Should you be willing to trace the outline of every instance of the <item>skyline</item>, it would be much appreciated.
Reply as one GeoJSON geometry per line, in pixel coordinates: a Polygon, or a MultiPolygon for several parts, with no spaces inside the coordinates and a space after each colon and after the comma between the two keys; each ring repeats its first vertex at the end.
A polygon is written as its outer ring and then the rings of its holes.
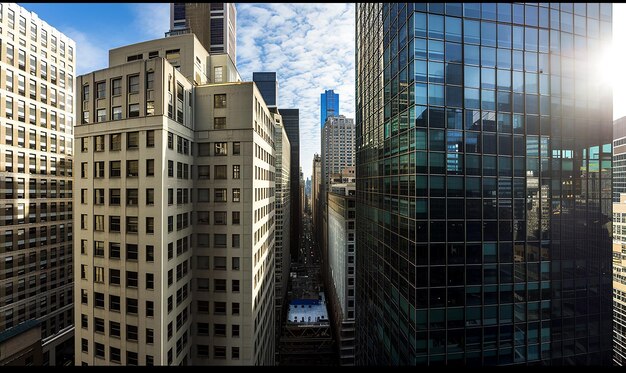
{"type": "MultiPolygon", "coordinates": [[[[277,75],[280,108],[300,108],[300,135],[302,139],[300,157],[304,178],[311,177],[313,154],[321,152],[321,131],[319,126],[320,94],[327,89],[334,89],[342,98],[340,112],[350,119],[354,117],[354,4],[274,4],[236,3],[237,13],[237,66],[243,81],[252,81],[252,73],[256,71],[275,71],[277,75]]],[[[74,40],[77,46],[77,75],[108,67],[108,49],[164,37],[169,28],[170,3],[100,3],[96,4],[76,3],[17,3],[23,7],[37,14],[39,18],[74,40]]]]}

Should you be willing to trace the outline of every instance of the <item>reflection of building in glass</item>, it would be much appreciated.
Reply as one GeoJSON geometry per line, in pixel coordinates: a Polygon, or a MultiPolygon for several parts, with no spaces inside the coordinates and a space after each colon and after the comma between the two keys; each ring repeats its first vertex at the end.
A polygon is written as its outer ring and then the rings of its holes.
{"type": "Polygon", "coordinates": [[[356,61],[357,241],[356,326],[357,364],[567,364],[611,364],[611,319],[610,252],[612,103],[611,90],[593,77],[588,57],[597,55],[597,47],[611,38],[612,4],[378,3],[357,5],[356,61]]]}

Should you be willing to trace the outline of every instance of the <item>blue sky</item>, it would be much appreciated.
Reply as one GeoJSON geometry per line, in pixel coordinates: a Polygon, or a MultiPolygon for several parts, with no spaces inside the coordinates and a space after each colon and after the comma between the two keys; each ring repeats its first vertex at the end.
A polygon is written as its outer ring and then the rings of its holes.
{"type": "MultiPolygon", "coordinates": [[[[300,162],[305,178],[311,175],[313,153],[320,153],[320,95],[326,89],[334,89],[340,96],[340,113],[354,119],[354,4],[237,3],[237,65],[243,80],[250,81],[254,71],[277,71],[279,83],[279,108],[300,108],[300,162]]],[[[169,28],[169,3],[18,3],[22,7],[34,12],[43,20],[74,40],[77,46],[77,74],[81,74],[108,67],[108,49],[162,37],[169,28]]]]}

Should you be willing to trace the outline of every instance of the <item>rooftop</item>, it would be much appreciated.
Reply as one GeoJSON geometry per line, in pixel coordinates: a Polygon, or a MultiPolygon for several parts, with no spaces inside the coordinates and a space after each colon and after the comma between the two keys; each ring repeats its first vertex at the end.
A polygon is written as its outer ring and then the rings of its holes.
{"type": "Polygon", "coordinates": [[[296,299],[292,300],[289,306],[288,317],[287,321],[291,324],[327,323],[329,322],[325,299],[323,292],[319,292],[319,299],[296,299]]]}

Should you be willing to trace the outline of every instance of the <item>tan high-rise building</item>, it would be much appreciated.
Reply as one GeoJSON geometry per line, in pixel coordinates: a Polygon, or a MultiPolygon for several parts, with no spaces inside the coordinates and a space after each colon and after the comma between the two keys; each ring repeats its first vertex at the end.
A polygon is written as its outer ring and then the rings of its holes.
{"type": "Polygon", "coordinates": [[[240,82],[234,65],[223,64],[223,55],[210,56],[194,35],[188,33],[110,50],[111,67],[76,78],[81,93],[77,107],[83,122],[75,128],[77,161],[82,171],[76,182],[76,221],[81,228],[74,238],[80,250],[76,254],[76,363],[92,365],[270,365],[274,363],[274,279],[275,173],[274,124],[272,116],[253,82],[240,82]],[[218,65],[223,67],[223,77],[234,81],[217,84],[202,84],[203,79],[214,81],[212,74],[218,65]]]}
{"type": "Polygon", "coordinates": [[[236,37],[237,25],[236,18],[237,14],[235,4],[233,3],[171,3],[170,8],[170,31],[166,35],[176,35],[182,33],[190,32],[195,34],[200,42],[209,53],[214,54],[228,54],[236,65],[236,37]]]}
{"type": "Polygon", "coordinates": [[[0,144],[0,341],[9,338],[17,344],[23,343],[19,334],[25,333],[24,340],[32,340],[32,328],[24,328],[25,321],[36,320],[40,333],[43,357],[33,359],[45,365],[63,364],[66,359],[72,360],[71,340],[73,335],[72,240],[73,231],[72,216],[73,104],[75,64],[75,42],[33,14],[15,3],[1,3],[0,11],[0,144]]]}

